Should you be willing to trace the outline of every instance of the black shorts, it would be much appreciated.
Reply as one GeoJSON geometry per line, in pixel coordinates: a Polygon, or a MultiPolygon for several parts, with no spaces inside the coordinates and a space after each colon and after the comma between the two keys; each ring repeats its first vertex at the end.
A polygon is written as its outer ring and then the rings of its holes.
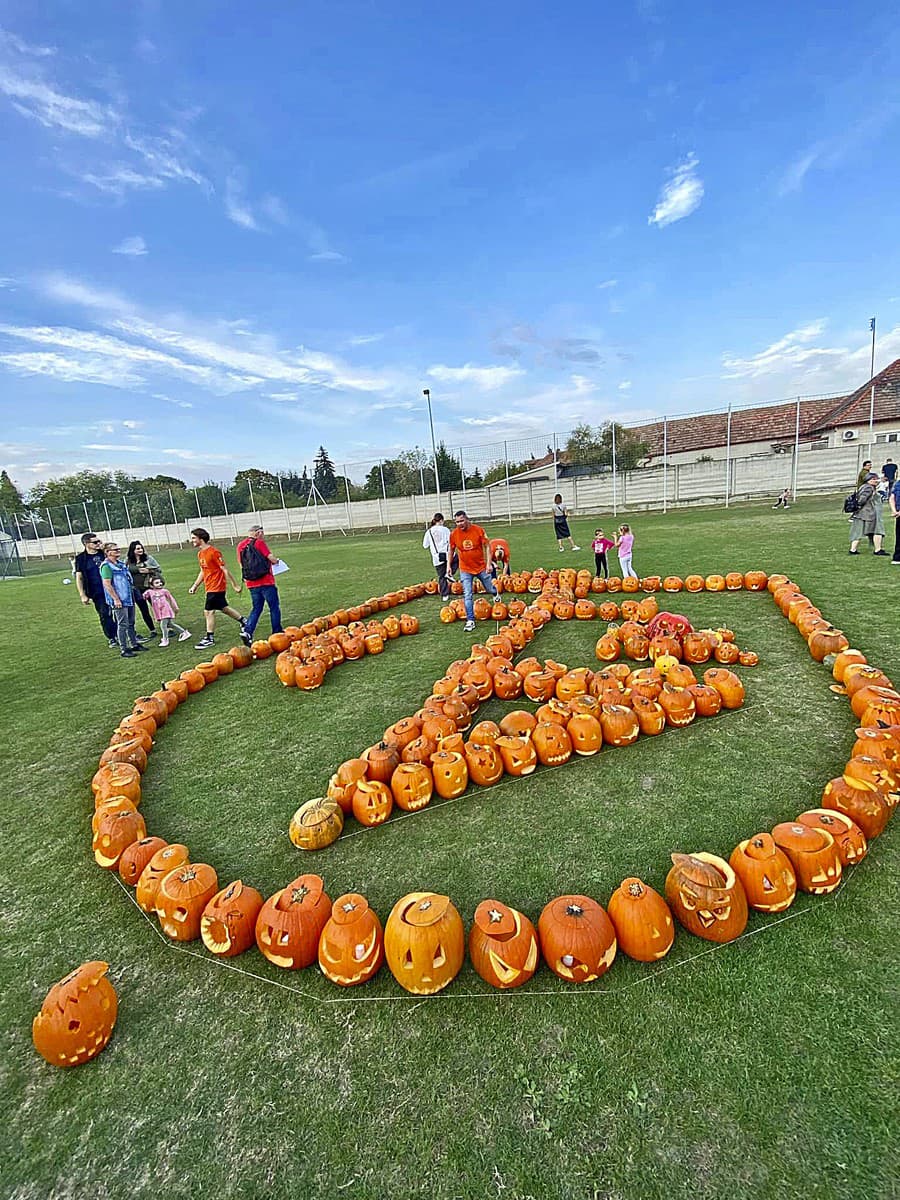
{"type": "Polygon", "coordinates": [[[226,591],[217,592],[206,592],[205,603],[204,607],[205,611],[211,611],[222,610],[227,607],[226,591]]]}

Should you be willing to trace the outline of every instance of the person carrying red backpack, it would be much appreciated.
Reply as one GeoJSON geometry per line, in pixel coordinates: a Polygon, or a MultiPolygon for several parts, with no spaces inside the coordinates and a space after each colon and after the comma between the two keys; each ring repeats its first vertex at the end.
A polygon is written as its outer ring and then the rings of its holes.
{"type": "Polygon", "coordinates": [[[238,544],[237,553],[243,579],[246,584],[252,600],[252,609],[245,621],[241,636],[243,641],[249,645],[265,604],[269,605],[272,633],[283,632],[279,595],[271,567],[280,561],[272,552],[262,537],[264,531],[261,525],[249,526],[248,536],[238,544]]]}

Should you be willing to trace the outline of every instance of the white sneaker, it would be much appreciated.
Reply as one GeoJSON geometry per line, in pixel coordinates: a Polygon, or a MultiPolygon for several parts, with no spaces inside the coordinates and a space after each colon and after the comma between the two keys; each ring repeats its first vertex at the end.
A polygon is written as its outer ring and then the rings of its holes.
{"type": "Polygon", "coordinates": [[[571,548],[573,552],[578,551],[580,551],[581,547],[573,544],[571,548]]]}
{"type": "Polygon", "coordinates": [[[474,632],[476,628],[475,622],[473,620],[469,620],[465,622],[464,631],[467,632],[474,632]]]}
{"type": "Polygon", "coordinates": [[[162,648],[168,647],[169,643],[169,638],[162,638],[159,643],[159,647],[162,648]]]}
{"type": "Polygon", "coordinates": [[[189,631],[185,629],[179,634],[178,641],[181,642],[190,639],[192,635],[189,631]]]}
{"type": "Polygon", "coordinates": [[[560,546],[558,548],[560,553],[564,553],[564,547],[560,546]]]}

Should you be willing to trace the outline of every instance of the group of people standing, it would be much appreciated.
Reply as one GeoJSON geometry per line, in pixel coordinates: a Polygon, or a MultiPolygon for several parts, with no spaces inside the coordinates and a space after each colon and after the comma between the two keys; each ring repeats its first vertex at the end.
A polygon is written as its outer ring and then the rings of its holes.
{"type": "MultiPolygon", "coordinates": [[[[93,604],[110,647],[118,647],[123,658],[131,658],[148,648],[145,642],[159,635],[159,648],[168,647],[173,630],[181,642],[190,639],[191,632],[176,621],[180,605],[166,586],[160,563],[137,541],[130,542],[124,562],[118,544],[104,541],[94,533],[85,533],[81,539],[84,549],[76,556],[74,564],[75,580],[82,604],[93,604]],[[136,633],[135,610],[140,612],[148,631],[146,635],[136,633]]],[[[205,592],[204,612],[206,631],[196,645],[197,650],[213,646],[216,616],[220,610],[239,624],[241,641],[249,645],[266,603],[269,607],[273,633],[282,631],[279,597],[272,569],[279,561],[262,538],[263,526],[253,525],[236,549],[242,580],[236,580],[218,548],[211,544],[210,532],[199,527],[191,531],[191,543],[198,550],[199,573],[188,591],[192,595],[203,585],[205,592]],[[246,618],[227,601],[227,585],[240,594],[242,583],[246,583],[252,599],[250,615],[246,618]]]]}
{"type": "Polygon", "coordinates": [[[882,467],[880,474],[872,469],[871,459],[864,461],[856,482],[854,506],[850,516],[850,554],[857,556],[862,538],[866,537],[872,546],[874,556],[888,556],[883,544],[886,531],[884,519],[884,506],[887,502],[895,527],[895,533],[892,565],[900,565],[900,482],[897,465],[889,457],[882,467]]]}

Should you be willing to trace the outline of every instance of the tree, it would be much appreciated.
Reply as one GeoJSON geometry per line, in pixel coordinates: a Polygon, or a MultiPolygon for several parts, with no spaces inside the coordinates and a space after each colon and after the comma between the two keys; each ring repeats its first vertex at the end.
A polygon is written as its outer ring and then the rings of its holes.
{"type": "Polygon", "coordinates": [[[565,452],[568,463],[573,466],[594,467],[611,467],[613,460],[613,431],[615,431],[615,448],[616,468],[620,471],[633,470],[648,451],[647,444],[637,439],[628,429],[614,422],[606,422],[595,429],[586,424],[581,424],[573,429],[566,444],[565,452]]]}
{"type": "Polygon", "coordinates": [[[484,486],[484,482],[480,470],[476,467],[474,471],[466,476],[466,487],[470,489],[478,489],[484,486]]]}
{"type": "Polygon", "coordinates": [[[0,509],[10,515],[23,513],[26,508],[23,497],[5,469],[0,474],[0,509]]]}
{"type": "MultiPolygon", "coordinates": [[[[490,465],[484,474],[483,481],[484,486],[504,480],[507,474],[507,464],[505,460],[498,460],[490,465]]],[[[528,468],[528,463],[524,462],[510,462],[508,465],[508,470],[510,477],[528,468]]]]}
{"type": "Polygon", "coordinates": [[[320,446],[314,462],[313,482],[323,500],[327,501],[335,497],[338,489],[337,481],[334,466],[324,446],[320,446]]]}
{"type": "Polygon", "coordinates": [[[278,492],[279,488],[277,475],[271,472],[254,468],[238,470],[234,481],[236,486],[244,482],[248,483],[253,490],[255,496],[256,492],[272,491],[278,492]]]}
{"type": "Polygon", "coordinates": [[[460,490],[462,486],[462,473],[458,460],[448,452],[442,440],[436,450],[435,458],[441,490],[446,491],[460,490]]]}
{"type": "Polygon", "coordinates": [[[605,461],[605,450],[602,440],[602,429],[598,429],[596,433],[588,424],[584,423],[575,427],[571,432],[565,448],[565,453],[569,464],[576,466],[587,466],[602,465],[605,461]]]}

